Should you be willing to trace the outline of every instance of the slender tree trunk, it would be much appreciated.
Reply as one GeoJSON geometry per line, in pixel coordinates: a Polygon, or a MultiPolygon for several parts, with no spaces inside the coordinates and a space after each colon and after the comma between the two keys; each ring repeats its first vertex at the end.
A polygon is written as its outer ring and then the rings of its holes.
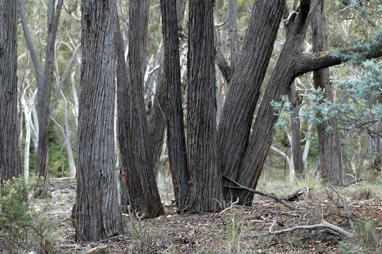
{"type": "MultiPolygon", "coordinates": [[[[163,145],[164,137],[164,132],[166,128],[165,106],[167,99],[167,93],[168,93],[166,84],[164,81],[164,53],[162,48],[160,60],[160,65],[157,76],[157,84],[152,113],[150,118],[149,127],[150,141],[152,145],[152,150],[155,167],[153,168],[156,169],[159,161],[163,145]]],[[[180,22],[184,19],[185,5],[185,0],[177,0],[176,5],[176,13],[178,22],[180,22]]]]}
{"type": "Polygon", "coordinates": [[[56,8],[55,5],[57,0],[49,0],[47,14],[47,25],[48,29],[47,36],[47,43],[45,59],[45,67],[43,72],[41,61],[38,58],[37,53],[30,32],[26,16],[24,0],[19,0],[21,20],[25,36],[35,69],[38,89],[37,97],[38,97],[37,111],[39,130],[38,144],[36,166],[40,177],[43,178],[43,187],[39,194],[42,199],[48,196],[49,188],[48,151],[49,140],[48,135],[48,131],[50,116],[50,94],[52,85],[53,73],[54,53],[56,37],[63,0],[58,0],[56,8]]]}
{"type": "MultiPolygon", "coordinates": [[[[337,185],[342,185],[344,180],[344,173],[342,165],[342,155],[338,129],[335,119],[331,119],[323,122],[318,125],[318,136],[321,172],[324,178],[330,183],[337,185]],[[327,131],[329,126],[332,131],[327,131]]],[[[324,1],[321,1],[316,10],[312,24],[313,53],[327,51],[327,41],[326,24],[324,10],[324,1]]],[[[324,91],[324,98],[330,101],[333,101],[333,97],[331,89],[329,69],[325,68],[314,72],[313,75],[315,87],[320,88],[324,91]]]]}
{"type": "Polygon", "coordinates": [[[197,212],[209,212],[218,209],[222,199],[222,187],[217,150],[216,111],[215,65],[214,40],[213,0],[191,0],[189,4],[189,37],[188,60],[188,76],[189,84],[187,97],[188,105],[187,128],[188,161],[190,172],[190,186],[191,190],[190,203],[191,209],[197,212]]]}
{"type": "Polygon", "coordinates": [[[77,187],[77,194],[76,201],[73,211],[74,224],[76,231],[77,239],[83,241],[96,241],[114,236],[122,231],[122,214],[118,203],[115,172],[114,139],[114,114],[115,84],[114,80],[116,68],[114,58],[115,60],[115,32],[116,0],[111,0],[104,2],[97,0],[82,0],[82,40],[83,52],[81,68],[81,80],[79,114],[79,137],[77,187]]]}
{"type": "Polygon", "coordinates": [[[149,141],[149,134],[144,103],[143,82],[144,58],[146,50],[146,41],[149,10],[149,0],[135,1],[131,0],[129,7],[129,26],[128,73],[124,66],[121,52],[122,44],[122,35],[118,37],[119,48],[118,52],[119,68],[124,74],[119,73],[118,84],[119,91],[118,96],[126,93],[127,97],[119,99],[119,117],[121,157],[123,172],[129,192],[129,200],[132,207],[138,214],[145,214],[146,217],[155,217],[164,214],[156,182],[152,152],[149,141]],[[121,75],[126,75],[123,80],[121,75]],[[121,136],[121,132],[126,132],[122,135],[121,136]]]}
{"type": "Polygon", "coordinates": [[[6,0],[0,0],[0,85],[0,168],[0,181],[12,179],[12,177],[16,177],[21,176],[22,172],[21,161],[18,144],[17,111],[17,18],[17,2],[6,0]]]}
{"type": "Polygon", "coordinates": [[[304,167],[302,154],[301,147],[301,140],[300,119],[299,114],[300,108],[298,104],[298,100],[296,92],[296,87],[294,81],[290,87],[289,98],[291,105],[291,112],[292,110],[291,119],[291,147],[294,169],[295,173],[297,177],[302,177],[304,173],[304,167]]]}
{"type": "Polygon", "coordinates": [[[120,184],[121,196],[121,202],[122,212],[129,212],[128,206],[130,205],[133,210],[142,214],[145,213],[144,195],[142,189],[139,179],[137,170],[130,170],[129,159],[129,133],[128,133],[130,122],[129,115],[133,113],[129,110],[132,110],[129,99],[131,99],[128,94],[128,86],[131,84],[124,56],[123,43],[121,32],[117,22],[116,46],[118,59],[117,74],[117,100],[118,120],[117,118],[118,126],[118,136],[120,152],[120,157],[121,163],[120,168],[121,186],[120,184]]]}
{"type": "Polygon", "coordinates": [[[185,210],[188,202],[189,194],[189,172],[187,166],[187,155],[185,139],[182,100],[180,64],[179,47],[178,26],[176,8],[176,0],[161,0],[162,22],[162,29],[164,41],[164,80],[168,90],[166,110],[167,119],[167,127],[168,149],[170,168],[172,176],[176,203],[179,212],[185,210]]]}
{"type": "MultiPolygon", "coordinates": [[[[285,5],[285,0],[257,0],[254,5],[248,29],[242,46],[237,65],[236,70],[233,74],[231,81],[230,90],[226,97],[222,116],[219,127],[219,133],[218,142],[221,165],[221,170],[224,176],[235,179],[239,171],[239,167],[248,143],[253,117],[260,92],[260,88],[263,81],[270,58],[285,5]]],[[[224,192],[224,196],[227,201],[231,201],[231,188],[226,188],[224,192]]],[[[228,180],[223,181],[224,186],[234,186],[228,180]]]]}

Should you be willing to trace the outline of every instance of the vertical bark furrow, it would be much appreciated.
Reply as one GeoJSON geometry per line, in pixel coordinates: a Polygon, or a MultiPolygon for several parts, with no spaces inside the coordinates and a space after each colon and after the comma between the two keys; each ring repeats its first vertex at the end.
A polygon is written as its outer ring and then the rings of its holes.
{"type": "Polygon", "coordinates": [[[0,180],[7,180],[21,175],[22,172],[20,154],[18,144],[17,111],[17,5],[17,1],[0,0],[0,180]]]}
{"type": "MultiPolygon", "coordinates": [[[[161,202],[155,176],[154,167],[154,162],[152,156],[152,149],[149,142],[149,135],[144,102],[144,93],[143,88],[144,74],[144,60],[146,52],[147,23],[149,12],[149,0],[139,1],[130,0],[129,5],[129,43],[128,56],[129,77],[130,83],[128,86],[128,98],[127,111],[129,115],[124,117],[129,117],[127,129],[128,141],[128,167],[129,171],[137,170],[144,198],[141,202],[144,202],[146,209],[144,212],[146,217],[155,217],[163,214],[164,212],[161,202]]],[[[130,195],[130,199],[134,198],[130,195]]],[[[133,202],[140,202],[138,200],[133,202]]],[[[144,211],[137,211],[141,213],[144,211]]]]}
{"type": "Polygon", "coordinates": [[[165,108],[167,117],[167,132],[170,169],[172,176],[176,203],[179,213],[186,209],[189,196],[189,190],[188,186],[189,180],[189,174],[187,166],[187,159],[184,128],[182,101],[181,84],[180,59],[179,52],[178,25],[177,19],[176,0],[161,0],[162,20],[162,29],[164,40],[164,75],[168,93],[167,98],[167,104],[165,108]]]}
{"type": "MultiPolygon", "coordinates": [[[[226,176],[232,179],[236,178],[239,166],[248,143],[253,116],[259,96],[261,86],[271,55],[285,4],[285,0],[258,0],[254,5],[250,22],[241,50],[235,71],[231,80],[230,89],[227,95],[219,128],[218,146],[221,163],[222,173],[226,176]]],[[[230,191],[226,188],[224,197],[228,200],[231,199],[230,191]]],[[[231,184],[227,181],[224,185],[231,184]]]]}
{"type": "Polygon", "coordinates": [[[213,0],[190,0],[189,26],[188,75],[189,84],[187,98],[188,104],[187,129],[188,137],[187,141],[188,151],[188,159],[190,174],[191,202],[190,204],[193,210],[199,212],[208,212],[218,209],[222,198],[222,194],[221,175],[219,169],[219,163],[217,151],[216,108],[215,69],[213,7],[213,0]]]}
{"type": "Polygon", "coordinates": [[[74,223],[78,240],[86,241],[95,241],[111,237],[122,231],[122,214],[118,203],[115,174],[114,137],[114,113],[115,85],[114,78],[116,69],[114,45],[115,41],[115,0],[107,1],[106,3],[96,0],[82,0],[82,40],[83,52],[81,68],[81,77],[78,138],[79,142],[77,188],[76,204],[73,210],[74,223]]]}

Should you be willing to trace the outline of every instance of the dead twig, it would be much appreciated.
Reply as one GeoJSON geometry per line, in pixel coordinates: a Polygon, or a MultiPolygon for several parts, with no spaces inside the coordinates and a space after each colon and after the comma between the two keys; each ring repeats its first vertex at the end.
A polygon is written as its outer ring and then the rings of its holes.
{"type": "Polygon", "coordinates": [[[277,197],[275,194],[271,193],[266,193],[256,190],[250,188],[242,185],[229,177],[223,176],[226,179],[237,185],[237,187],[229,186],[225,186],[223,187],[232,188],[237,188],[246,190],[252,192],[256,194],[270,198],[282,204],[288,208],[294,210],[299,210],[299,208],[297,208],[289,204],[281,198],[277,197]]]}
{"type": "Polygon", "coordinates": [[[347,238],[353,238],[353,233],[351,233],[337,226],[327,222],[323,219],[320,224],[306,225],[301,225],[290,228],[274,231],[270,230],[273,228],[270,228],[269,232],[263,235],[278,235],[280,234],[292,232],[298,230],[330,230],[343,236],[347,238]]]}
{"type": "Polygon", "coordinates": [[[234,205],[238,204],[239,200],[239,198],[237,198],[237,200],[235,202],[231,203],[231,205],[220,212],[219,214],[222,214],[229,210],[231,210],[234,206],[234,205]]]}

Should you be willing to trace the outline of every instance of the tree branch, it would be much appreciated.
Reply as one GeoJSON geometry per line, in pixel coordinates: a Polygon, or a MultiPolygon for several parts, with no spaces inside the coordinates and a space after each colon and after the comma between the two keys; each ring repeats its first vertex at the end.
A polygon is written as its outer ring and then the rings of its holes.
{"type": "Polygon", "coordinates": [[[363,59],[370,59],[377,58],[382,56],[382,43],[375,43],[368,47],[364,45],[340,50],[339,54],[335,54],[334,51],[321,52],[312,54],[301,54],[295,58],[295,70],[296,76],[298,76],[311,71],[315,71],[337,65],[348,61],[352,59],[352,58],[346,56],[356,54],[360,55],[363,59]]]}
{"type": "Polygon", "coordinates": [[[306,225],[295,226],[295,227],[285,229],[281,230],[275,231],[270,230],[269,233],[264,234],[267,235],[277,235],[285,233],[292,232],[296,230],[316,230],[329,229],[337,233],[342,235],[347,238],[351,238],[353,237],[353,233],[351,233],[337,226],[327,222],[324,219],[320,224],[306,225]]]}
{"type": "Polygon", "coordinates": [[[43,74],[42,65],[38,57],[36,48],[35,48],[30,31],[26,15],[25,6],[24,0],[19,0],[20,14],[21,21],[24,33],[28,48],[30,52],[33,64],[35,68],[36,76],[38,86],[39,88],[43,81],[43,74]]]}
{"type": "Polygon", "coordinates": [[[229,186],[225,186],[223,187],[230,188],[237,188],[246,190],[252,192],[256,194],[270,198],[282,204],[288,208],[292,210],[294,210],[299,209],[291,205],[286,202],[281,198],[278,197],[272,193],[266,193],[255,190],[242,185],[234,180],[228,177],[223,175],[223,179],[224,178],[233,183],[238,186],[236,187],[229,186]]]}

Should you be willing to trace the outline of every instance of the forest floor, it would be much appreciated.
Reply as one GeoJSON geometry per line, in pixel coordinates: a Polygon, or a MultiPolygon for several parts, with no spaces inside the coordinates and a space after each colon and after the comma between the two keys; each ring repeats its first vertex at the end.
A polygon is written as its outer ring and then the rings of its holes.
{"type": "Polygon", "coordinates": [[[56,253],[86,254],[105,253],[382,253],[382,204],[381,193],[375,192],[364,186],[368,183],[357,183],[352,187],[337,189],[325,188],[325,191],[314,188],[304,193],[303,200],[288,202],[294,209],[289,208],[271,199],[257,196],[252,207],[247,207],[232,205],[219,212],[200,215],[178,215],[174,206],[170,204],[166,206],[166,215],[153,219],[141,220],[124,213],[125,233],[107,240],[94,243],[76,243],[74,231],[71,220],[71,211],[75,198],[75,183],[73,179],[52,179],[52,198],[46,201],[32,200],[35,208],[42,211],[58,223],[60,237],[54,248],[56,253]],[[300,225],[308,225],[320,223],[322,219],[354,234],[353,239],[345,239],[330,230],[298,230],[293,232],[276,235],[271,232],[300,225]],[[355,185],[364,185],[360,189],[355,185]],[[349,214],[354,226],[349,221],[349,214]],[[353,192],[348,190],[353,187],[353,192]]]}

